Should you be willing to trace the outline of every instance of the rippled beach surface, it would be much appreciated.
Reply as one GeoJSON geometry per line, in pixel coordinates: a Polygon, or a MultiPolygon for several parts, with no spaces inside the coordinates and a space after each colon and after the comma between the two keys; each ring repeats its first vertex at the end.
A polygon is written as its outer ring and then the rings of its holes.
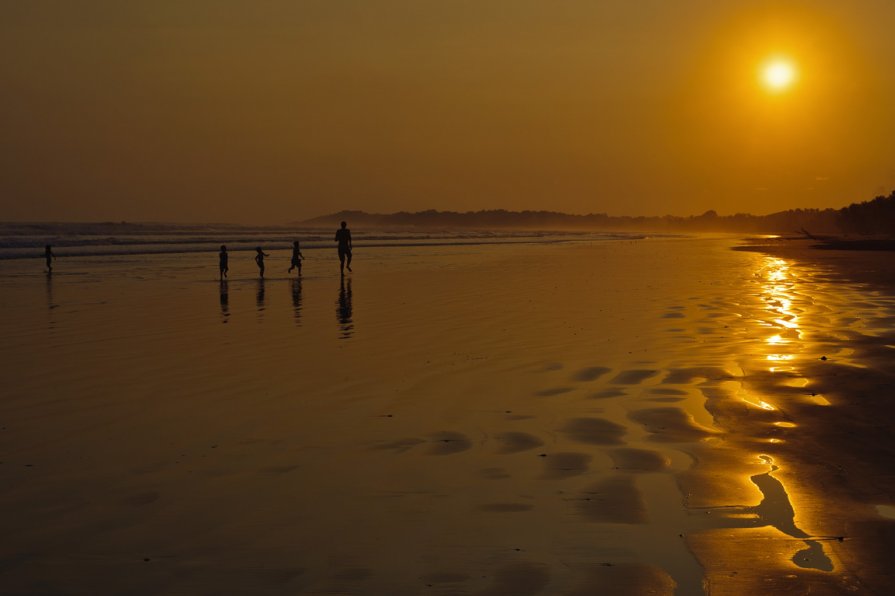
{"type": "Polygon", "coordinates": [[[819,261],[731,249],[733,238],[633,238],[358,247],[351,273],[340,279],[335,250],[308,250],[301,279],[287,276],[288,252],[274,249],[262,282],[249,256],[231,255],[229,281],[219,283],[214,253],[61,256],[49,277],[37,259],[0,260],[0,386],[0,534],[0,592],[16,594],[470,594],[483,595],[884,593],[894,578],[889,566],[895,539],[895,440],[889,427],[895,401],[895,301],[889,286],[852,282],[819,261]]]}

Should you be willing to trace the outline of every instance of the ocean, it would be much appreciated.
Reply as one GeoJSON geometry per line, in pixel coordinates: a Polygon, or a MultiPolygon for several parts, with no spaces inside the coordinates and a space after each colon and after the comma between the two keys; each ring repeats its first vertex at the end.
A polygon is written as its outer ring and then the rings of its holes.
{"type": "MultiPolygon", "coordinates": [[[[231,251],[249,251],[260,245],[266,250],[288,249],[294,240],[299,240],[303,251],[334,247],[334,230],[297,227],[248,227],[228,225],[144,224],[122,223],[0,223],[0,260],[31,258],[42,258],[44,245],[50,244],[58,256],[136,255],[217,252],[223,243],[231,251]]],[[[570,231],[406,229],[351,230],[356,247],[434,246],[521,243],[554,243],[588,241],[633,240],[646,238],[644,234],[570,231]]]]}

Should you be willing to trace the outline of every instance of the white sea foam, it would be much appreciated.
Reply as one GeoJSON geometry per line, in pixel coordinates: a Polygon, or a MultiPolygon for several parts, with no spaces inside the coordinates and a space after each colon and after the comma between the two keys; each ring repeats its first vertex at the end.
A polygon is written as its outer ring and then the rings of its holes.
{"type": "MultiPolygon", "coordinates": [[[[44,245],[51,244],[56,254],[62,256],[133,255],[203,252],[215,252],[221,244],[226,244],[231,251],[252,250],[257,246],[275,250],[288,248],[296,238],[301,241],[302,251],[333,247],[333,234],[329,231],[318,228],[250,227],[202,225],[136,224],[123,223],[0,223],[0,260],[42,257],[44,245]]],[[[431,229],[421,230],[353,229],[354,243],[358,246],[379,247],[465,245],[508,243],[547,243],[593,241],[634,240],[645,238],[643,234],[563,231],[455,230],[431,229]]]]}

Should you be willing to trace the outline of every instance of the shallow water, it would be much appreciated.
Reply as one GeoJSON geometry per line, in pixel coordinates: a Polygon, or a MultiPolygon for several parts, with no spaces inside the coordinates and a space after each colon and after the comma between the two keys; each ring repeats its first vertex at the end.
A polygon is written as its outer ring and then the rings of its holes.
{"type": "Polygon", "coordinates": [[[876,367],[857,346],[883,338],[895,312],[893,298],[866,287],[832,282],[821,268],[756,253],[730,251],[730,239],[657,239],[627,241],[475,246],[399,247],[358,250],[353,273],[340,280],[335,255],[320,251],[306,261],[301,281],[286,276],[286,252],[270,257],[267,281],[257,281],[251,260],[231,259],[231,280],[220,285],[213,256],[184,254],[60,259],[52,278],[35,271],[37,261],[0,262],[0,319],[4,328],[0,450],[3,510],[0,579],[16,591],[166,593],[537,594],[622,593],[738,593],[759,585],[775,590],[857,590],[863,585],[849,565],[851,543],[835,539],[850,520],[882,520],[883,499],[861,509],[837,492],[827,504],[807,461],[796,456],[791,444],[803,452],[831,409],[844,407],[824,371],[876,367]]]}
{"type": "MultiPolygon", "coordinates": [[[[43,257],[45,245],[52,245],[55,254],[61,257],[122,256],[171,255],[183,253],[216,253],[224,243],[231,253],[254,251],[259,244],[267,250],[288,250],[296,238],[300,240],[303,251],[326,250],[331,253],[334,246],[334,229],[271,226],[253,227],[222,225],[97,223],[0,223],[0,260],[43,257]]],[[[551,231],[495,229],[442,229],[433,227],[405,228],[390,229],[362,229],[353,231],[353,245],[362,249],[429,247],[438,252],[440,246],[473,246],[499,244],[553,243],[634,240],[645,238],[643,234],[623,232],[598,232],[577,230],[551,231]]],[[[653,237],[673,237],[668,234],[652,234],[653,237]]]]}

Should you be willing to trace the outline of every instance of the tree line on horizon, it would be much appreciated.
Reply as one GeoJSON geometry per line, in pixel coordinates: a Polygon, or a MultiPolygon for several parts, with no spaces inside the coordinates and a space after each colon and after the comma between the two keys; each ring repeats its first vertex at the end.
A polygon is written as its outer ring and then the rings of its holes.
{"type": "Polygon", "coordinates": [[[895,190],[888,196],[879,196],[869,201],[855,203],[840,209],[792,209],[765,215],[740,213],[724,216],[713,210],[695,216],[612,216],[602,213],[578,215],[542,210],[511,211],[502,209],[461,212],[430,210],[415,212],[404,211],[388,214],[380,214],[349,210],[314,218],[300,223],[309,226],[332,226],[345,219],[356,227],[403,227],[569,229],[589,229],[629,231],[670,231],[733,232],[787,234],[845,234],[887,236],[895,236],[895,190]]]}
{"type": "Polygon", "coordinates": [[[352,227],[406,227],[435,228],[575,230],[666,232],[723,232],[769,234],[850,235],[895,237],[895,191],[887,195],[837,209],[792,209],[765,215],[746,214],[720,215],[714,210],[691,216],[611,216],[604,213],[577,215],[545,210],[508,211],[503,209],[460,212],[432,210],[378,214],[355,210],[343,211],[298,222],[261,226],[248,226],[237,224],[174,224],[143,222],[56,223],[52,222],[7,222],[3,224],[3,235],[66,235],[76,228],[78,235],[151,234],[206,234],[216,232],[223,234],[237,234],[243,231],[266,229],[287,232],[297,227],[336,228],[341,220],[347,220],[352,227]]]}

